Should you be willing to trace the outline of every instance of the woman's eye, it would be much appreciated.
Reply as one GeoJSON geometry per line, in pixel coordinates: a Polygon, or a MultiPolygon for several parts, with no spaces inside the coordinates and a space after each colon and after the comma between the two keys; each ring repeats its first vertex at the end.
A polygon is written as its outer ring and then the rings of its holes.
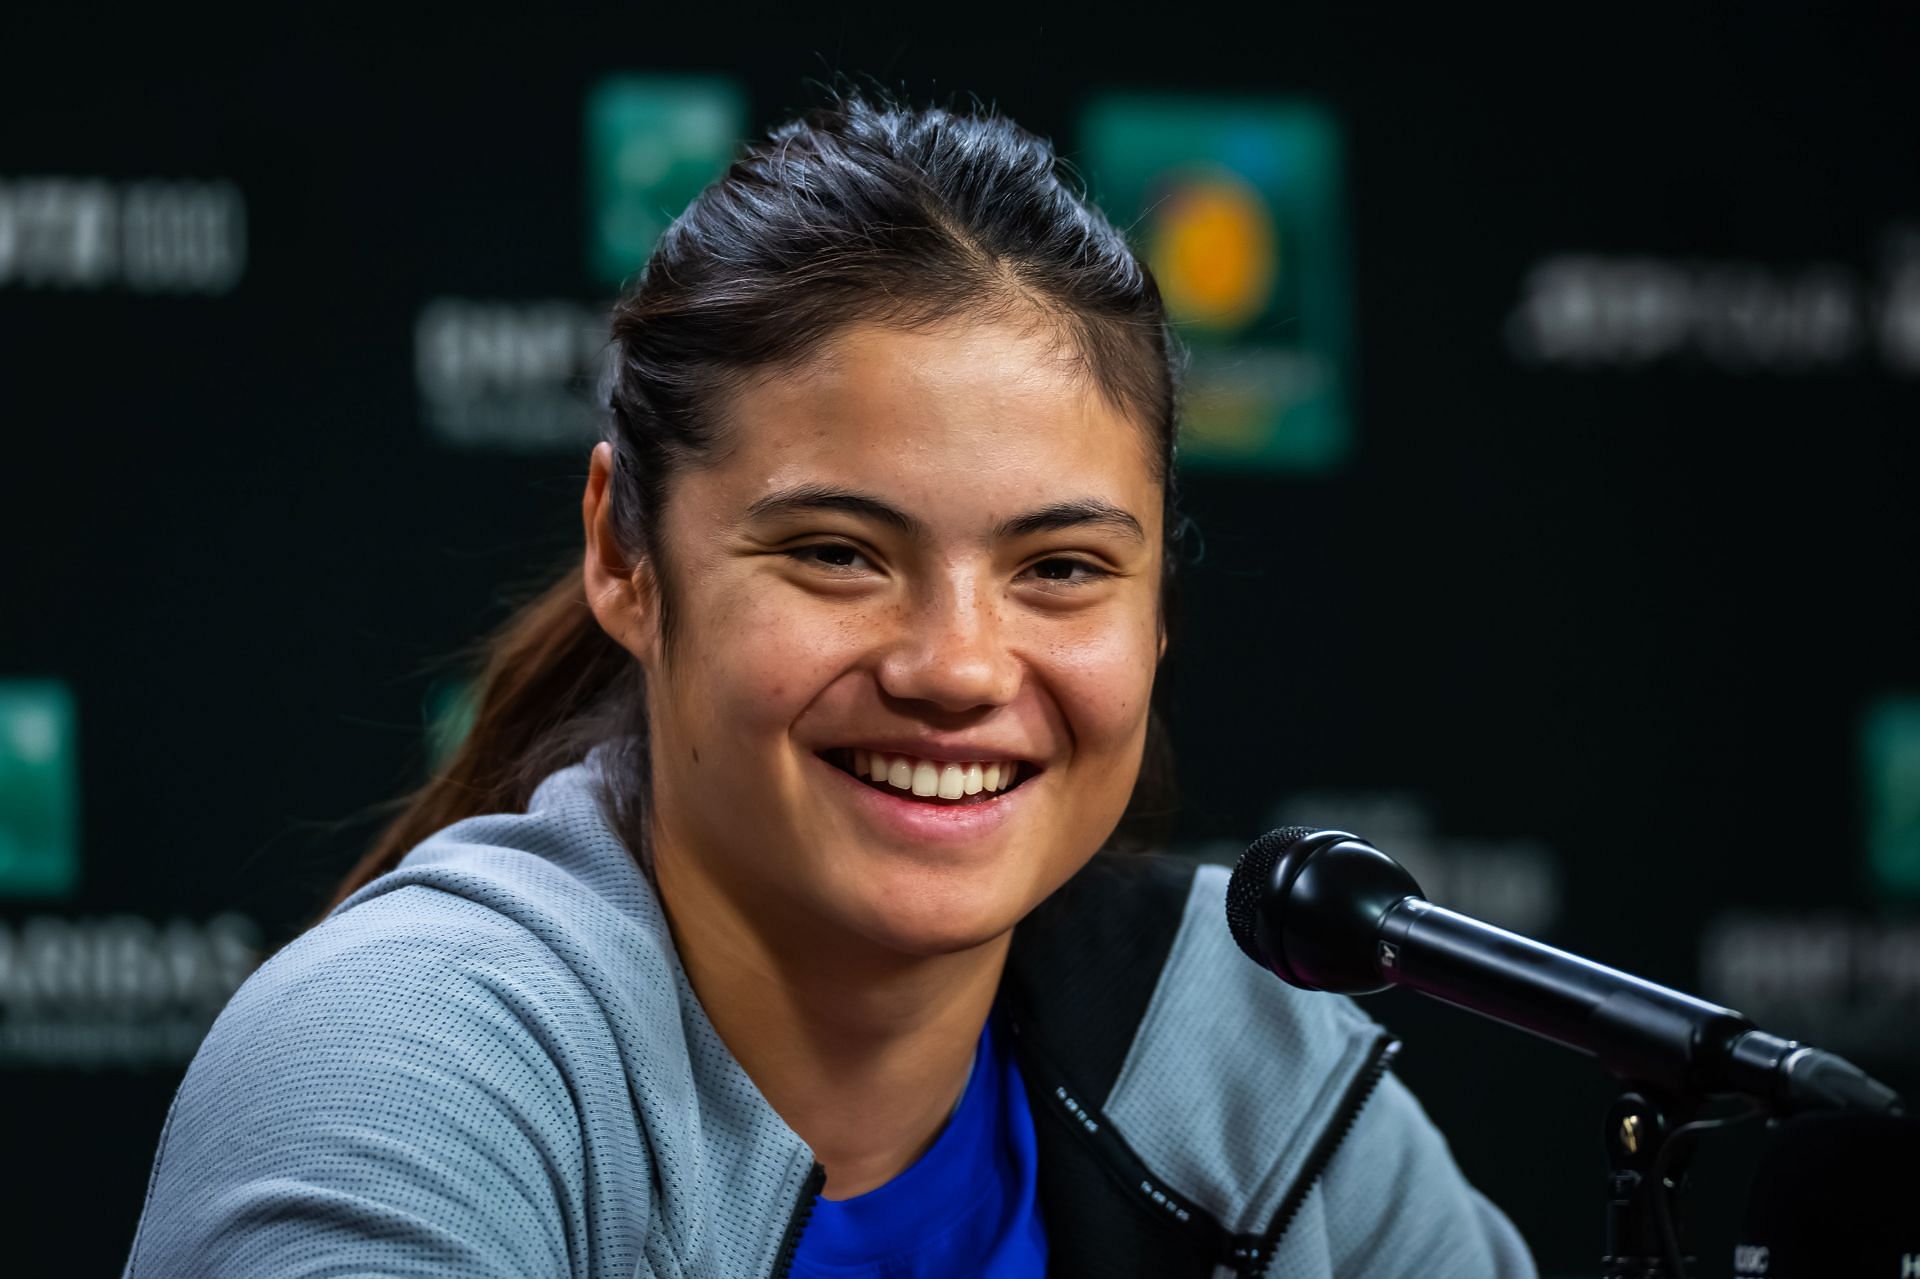
{"type": "Polygon", "coordinates": [[[1084,560],[1062,557],[1055,557],[1042,560],[1034,564],[1029,571],[1040,580],[1073,584],[1089,581],[1110,575],[1107,570],[1084,560]]]}
{"type": "Polygon", "coordinates": [[[856,570],[866,564],[866,557],[854,547],[841,543],[818,543],[791,548],[784,553],[801,562],[832,570],[856,570]]]}

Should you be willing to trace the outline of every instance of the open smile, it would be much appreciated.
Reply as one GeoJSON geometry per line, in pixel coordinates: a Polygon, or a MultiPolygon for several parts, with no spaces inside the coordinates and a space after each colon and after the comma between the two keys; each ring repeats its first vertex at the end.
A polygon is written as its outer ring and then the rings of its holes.
{"type": "Polygon", "coordinates": [[[1037,774],[1035,766],[1020,760],[945,761],[859,748],[834,748],[820,753],[821,759],[871,787],[900,799],[910,799],[936,806],[976,806],[995,802],[1037,774]]]}

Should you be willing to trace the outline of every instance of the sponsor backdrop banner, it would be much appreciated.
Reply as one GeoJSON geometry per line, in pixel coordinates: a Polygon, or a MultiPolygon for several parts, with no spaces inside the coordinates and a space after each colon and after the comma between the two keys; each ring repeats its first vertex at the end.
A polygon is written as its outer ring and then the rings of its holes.
{"type": "MultiPolygon", "coordinates": [[[[0,115],[0,1076],[9,1098],[6,1273],[115,1273],[128,1245],[168,1100],[205,1027],[249,970],[308,923],[399,794],[459,740],[473,713],[461,648],[577,555],[578,501],[606,358],[605,312],[680,206],[725,166],[737,139],[809,105],[838,73],[873,76],[918,96],[977,95],[1047,135],[1154,264],[1189,352],[1183,495],[1205,550],[1186,568],[1172,664],[1183,798],[1176,848],[1224,861],[1270,824],[1346,825],[1404,859],[1437,900],[1730,1004],[1920,1092],[1920,174],[1916,18],[1665,13],[1657,32],[1600,15],[1537,14],[1522,28],[1372,13],[1267,16],[1244,30],[1181,12],[998,24],[929,10],[857,24],[702,8],[572,18],[467,7],[456,22],[387,12],[181,23],[162,13],[11,18],[0,115]]],[[[1593,1274],[1601,1238],[1601,1112],[1613,1089],[1588,1063],[1510,1031],[1407,998],[1367,1003],[1408,1040],[1401,1066],[1474,1178],[1519,1221],[1549,1275],[1593,1274]]],[[[1701,1273],[1727,1274],[1755,1133],[1707,1141],[1697,1165],[1701,1273]]]]}

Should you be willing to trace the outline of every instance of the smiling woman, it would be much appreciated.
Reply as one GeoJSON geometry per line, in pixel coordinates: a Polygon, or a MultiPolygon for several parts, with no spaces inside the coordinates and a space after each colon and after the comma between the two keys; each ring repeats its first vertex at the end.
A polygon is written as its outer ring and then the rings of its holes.
{"type": "Polygon", "coordinates": [[[659,530],[683,646],[665,652],[648,625],[660,587],[630,565],[603,516],[611,450],[602,446],[589,483],[587,593],[607,633],[621,637],[651,677],[653,867],[672,917],[693,901],[756,912],[747,894],[778,904],[781,920],[755,919],[754,940],[788,926],[787,943],[817,954],[844,938],[915,956],[1003,948],[1014,924],[1091,856],[1117,824],[1138,774],[1160,644],[1161,491],[1141,428],[1101,398],[1036,319],[1025,325],[954,320],[919,331],[860,325],[829,341],[809,365],[754,381],[730,397],[725,454],[678,480],[659,530]],[[887,758],[887,786],[850,785],[854,751],[887,758]],[[966,803],[966,777],[977,765],[983,784],[966,803]]]}
{"type": "Polygon", "coordinates": [[[342,884],[329,915],[255,974],[207,1037],[169,1116],[129,1274],[341,1272],[660,1276],[1475,1275],[1531,1273],[1513,1228],[1462,1180],[1437,1133],[1385,1069],[1395,1045],[1345,1001],[1285,989],[1236,955],[1219,920],[1224,872],[1117,849],[1123,829],[1162,806],[1149,783],[1173,541],[1174,356],[1157,289],[1122,237],[1060,175],[1047,144],[1003,119],[844,101],[783,127],[745,153],[671,228],[613,318],[617,376],[582,498],[582,564],[494,639],[472,735],[342,884]]]}

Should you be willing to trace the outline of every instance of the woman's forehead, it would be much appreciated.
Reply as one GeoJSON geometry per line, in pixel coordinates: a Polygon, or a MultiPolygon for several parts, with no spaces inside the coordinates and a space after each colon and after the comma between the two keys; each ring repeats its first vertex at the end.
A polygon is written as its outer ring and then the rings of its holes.
{"type": "Polygon", "coordinates": [[[1053,335],[1027,325],[976,322],[917,329],[856,326],[835,337],[802,367],[766,374],[731,396],[726,413],[728,447],[703,477],[745,504],[759,501],[766,493],[809,484],[878,492],[933,507],[1036,506],[1070,498],[1093,497],[1157,521],[1160,496],[1148,431],[1114,406],[1087,377],[1083,366],[1053,335]]]}

